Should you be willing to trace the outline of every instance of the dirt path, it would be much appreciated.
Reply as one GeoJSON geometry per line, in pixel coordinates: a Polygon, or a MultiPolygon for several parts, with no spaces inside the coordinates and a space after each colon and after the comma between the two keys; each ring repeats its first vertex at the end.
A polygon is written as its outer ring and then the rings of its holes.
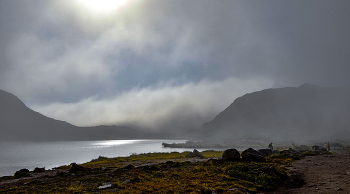
{"type": "Polygon", "coordinates": [[[277,191],[270,193],[279,194],[295,194],[299,193],[303,194],[326,193],[342,193],[346,194],[350,193],[350,156],[349,152],[339,151],[331,155],[309,156],[295,162],[289,167],[288,174],[292,176],[300,176],[304,179],[305,183],[302,187],[298,188],[282,188],[277,191]]]}

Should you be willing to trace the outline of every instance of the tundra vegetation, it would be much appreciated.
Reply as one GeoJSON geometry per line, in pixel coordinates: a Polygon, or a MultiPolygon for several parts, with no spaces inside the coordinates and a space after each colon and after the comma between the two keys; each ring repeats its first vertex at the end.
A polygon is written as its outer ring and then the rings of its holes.
{"type": "Polygon", "coordinates": [[[47,176],[35,179],[22,179],[11,184],[4,185],[0,185],[0,193],[214,193],[241,193],[245,192],[254,193],[273,190],[284,184],[288,179],[286,167],[296,160],[302,158],[307,155],[312,155],[321,154],[318,152],[306,151],[298,155],[284,154],[273,155],[266,157],[266,162],[224,161],[221,157],[224,151],[217,151],[210,150],[201,152],[204,158],[188,158],[184,157],[190,152],[153,153],[134,155],[127,157],[108,158],[100,156],[100,157],[89,162],[79,165],[86,169],[79,171],[69,171],[72,165],[62,166],[55,169],[59,172],[54,176],[47,176]]]}

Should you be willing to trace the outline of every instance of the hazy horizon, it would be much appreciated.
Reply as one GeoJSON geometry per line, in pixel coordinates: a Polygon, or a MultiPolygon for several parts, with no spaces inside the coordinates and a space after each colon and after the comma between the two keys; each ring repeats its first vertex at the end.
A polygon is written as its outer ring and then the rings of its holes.
{"type": "Polygon", "coordinates": [[[348,64],[350,57],[348,53],[350,25],[348,21],[350,2],[344,1],[230,1],[178,1],[138,0],[106,1],[100,0],[98,4],[89,4],[94,1],[70,0],[0,1],[0,88],[17,96],[30,108],[52,118],[65,121],[78,126],[115,125],[138,127],[143,129],[169,131],[197,128],[202,124],[211,120],[237,98],[247,93],[258,91],[276,86],[290,86],[294,87],[307,83],[323,86],[350,86],[350,68],[348,64]]]}

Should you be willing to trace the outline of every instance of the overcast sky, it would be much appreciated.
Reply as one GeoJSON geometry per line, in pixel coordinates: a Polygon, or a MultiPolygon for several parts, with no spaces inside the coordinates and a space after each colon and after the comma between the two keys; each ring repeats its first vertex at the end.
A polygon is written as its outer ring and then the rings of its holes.
{"type": "Polygon", "coordinates": [[[202,123],[211,120],[217,114],[228,106],[238,97],[250,92],[271,88],[274,84],[280,86],[298,86],[305,83],[327,86],[350,86],[350,21],[350,1],[303,1],[276,1],[156,0],[124,0],[114,6],[115,0],[109,3],[95,5],[86,0],[59,0],[55,1],[33,0],[12,1],[8,0],[0,0],[0,88],[16,95],[31,108],[55,119],[64,120],[76,125],[85,126],[104,124],[126,125],[154,130],[182,130],[199,127],[202,123]]]}

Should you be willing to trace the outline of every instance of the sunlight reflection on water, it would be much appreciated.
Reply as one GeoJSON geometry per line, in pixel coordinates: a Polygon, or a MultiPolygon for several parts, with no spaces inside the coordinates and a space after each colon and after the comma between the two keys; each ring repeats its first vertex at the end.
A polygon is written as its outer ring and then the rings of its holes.
{"type": "MultiPolygon", "coordinates": [[[[93,146],[97,146],[108,147],[120,145],[126,144],[130,144],[142,141],[140,140],[109,140],[107,141],[92,143],[93,146]]],[[[144,139],[143,141],[145,141],[144,139]]]]}

